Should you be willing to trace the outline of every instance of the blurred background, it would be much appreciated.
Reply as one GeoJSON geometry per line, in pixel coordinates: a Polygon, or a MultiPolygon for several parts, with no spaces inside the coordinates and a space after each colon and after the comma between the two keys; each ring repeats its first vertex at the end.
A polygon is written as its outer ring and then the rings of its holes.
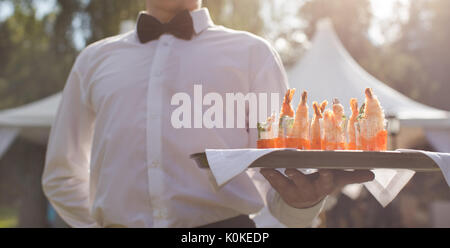
{"type": "MultiPolygon", "coordinates": [[[[311,44],[317,21],[325,17],[331,18],[338,36],[352,57],[368,72],[381,81],[414,100],[440,109],[450,111],[450,21],[450,1],[445,0],[267,0],[204,0],[204,5],[209,8],[215,23],[232,28],[246,30],[268,39],[281,55],[287,70],[300,60],[311,44]]],[[[13,108],[45,98],[61,91],[75,58],[85,46],[100,39],[132,29],[139,11],[145,9],[145,0],[0,0],[0,110],[13,108]]],[[[445,209],[450,200],[450,191],[440,173],[417,173],[394,201],[386,208],[382,208],[370,194],[364,190],[355,201],[345,195],[340,195],[335,206],[326,213],[326,227],[436,227],[436,209],[445,209]]],[[[29,139],[18,136],[0,159],[0,227],[31,227],[64,226],[46,201],[41,190],[40,181],[45,153],[45,144],[36,143],[29,139]]],[[[434,150],[422,137],[411,143],[409,148],[434,150]]]]}

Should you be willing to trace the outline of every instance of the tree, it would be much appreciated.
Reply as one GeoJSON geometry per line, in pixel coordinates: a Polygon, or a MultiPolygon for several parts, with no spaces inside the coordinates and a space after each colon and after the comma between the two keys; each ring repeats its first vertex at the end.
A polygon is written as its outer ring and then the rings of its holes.
{"type": "MultiPolygon", "coordinates": [[[[119,0],[57,0],[54,10],[42,18],[36,17],[36,6],[48,0],[0,0],[12,4],[14,8],[14,14],[0,24],[0,52],[1,56],[0,65],[0,109],[7,108],[28,103],[61,91],[78,52],[77,45],[85,45],[104,38],[118,34],[123,20],[136,20],[138,12],[145,9],[145,0],[131,0],[127,1],[119,0]]],[[[258,0],[216,0],[212,1],[205,1],[205,5],[210,8],[213,18],[217,23],[234,28],[246,30],[257,34],[261,32],[263,23],[259,15],[260,4],[258,0]],[[253,17],[249,22],[248,17],[250,12],[253,17]]]]}
{"type": "Polygon", "coordinates": [[[312,37],[315,32],[316,25],[319,20],[323,18],[330,18],[339,37],[346,48],[350,53],[358,62],[372,51],[373,47],[372,43],[368,40],[368,31],[370,27],[372,16],[370,4],[370,0],[342,0],[338,1],[332,0],[316,0],[306,2],[299,11],[299,17],[306,22],[304,30],[308,37],[312,37]]]}
{"type": "Polygon", "coordinates": [[[36,18],[34,9],[27,1],[23,2],[14,2],[14,12],[12,16],[0,24],[0,32],[7,35],[0,36],[0,51],[1,55],[0,80],[0,107],[5,108],[14,106],[35,100],[54,92],[55,85],[61,87],[61,78],[65,77],[67,63],[60,63],[72,57],[70,53],[60,57],[54,57],[54,50],[51,45],[51,36],[47,35],[46,26],[46,20],[40,20],[36,18]]]}
{"type": "MultiPolygon", "coordinates": [[[[447,25],[450,21],[450,1],[444,0],[419,0],[411,2],[409,13],[410,19],[402,25],[401,32],[401,38],[394,44],[397,49],[417,59],[423,69],[427,74],[427,78],[420,81],[416,79],[412,79],[418,84],[424,85],[420,90],[419,94],[427,94],[428,98],[423,100],[426,103],[443,109],[450,110],[450,104],[449,100],[450,90],[450,84],[449,82],[450,76],[448,71],[450,67],[450,50],[447,48],[450,43],[450,30],[447,25]]],[[[416,71],[413,75],[417,75],[416,71]]]]}
{"type": "Polygon", "coordinates": [[[259,0],[204,0],[203,5],[209,9],[211,13],[213,19],[216,24],[225,26],[233,29],[242,30],[248,31],[255,34],[260,34],[263,29],[264,22],[261,17],[259,12],[261,8],[261,1],[259,0]]]}
{"type": "MultiPolygon", "coordinates": [[[[90,25],[83,27],[89,30],[89,36],[87,39],[89,43],[111,36],[116,35],[120,32],[120,26],[122,21],[127,20],[134,20],[138,17],[138,12],[145,9],[145,1],[140,1],[136,0],[126,1],[117,0],[113,1],[109,0],[97,0],[93,1],[90,1],[86,8],[82,11],[86,22],[90,25]]],[[[59,0],[64,2],[66,0],[59,0]]]]}

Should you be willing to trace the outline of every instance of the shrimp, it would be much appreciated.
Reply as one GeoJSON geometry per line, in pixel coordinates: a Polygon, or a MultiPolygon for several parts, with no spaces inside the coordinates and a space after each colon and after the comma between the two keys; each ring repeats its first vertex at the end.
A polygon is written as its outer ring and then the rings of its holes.
{"type": "Polygon", "coordinates": [[[301,100],[299,104],[296,112],[295,117],[293,128],[290,136],[294,138],[298,138],[307,139],[308,137],[309,129],[308,127],[309,117],[307,101],[307,93],[305,90],[302,94],[301,100]]]}
{"type": "Polygon", "coordinates": [[[333,111],[335,118],[335,119],[337,123],[342,122],[345,117],[344,108],[342,104],[340,104],[340,102],[336,97],[333,101],[333,111]]]}
{"type": "Polygon", "coordinates": [[[324,114],[324,119],[323,123],[324,123],[323,127],[324,131],[324,144],[322,145],[322,149],[327,150],[335,150],[337,146],[336,147],[337,142],[336,137],[337,132],[336,128],[335,119],[334,113],[330,110],[326,110],[324,114]]]}
{"type": "Polygon", "coordinates": [[[383,110],[377,97],[373,93],[372,89],[368,88],[364,91],[366,96],[364,111],[362,118],[360,122],[361,132],[361,138],[362,148],[366,150],[386,150],[387,142],[387,132],[384,128],[385,120],[384,110],[383,110]]]}
{"type": "Polygon", "coordinates": [[[368,124],[367,128],[370,130],[366,133],[369,139],[374,136],[380,131],[384,130],[384,126],[385,118],[384,112],[377,97],[373,93],[372,89],[368,88],[365,91],[366,96],[364,113],[363,117],[368,124]]]}
{"type": "Polygon", "coordinates": [[[336,136],[336,140],[337,148],[335,149],[344,150],[345,148],[345,134],[344,129],[346,116],[345,115],[344,108],[337,98],[336,97],[333,101],[333,123],[335,130],[336,136]]]}
{"type": "Polygon", "coordinates": [[[296,148],[297,146],[294,141],[294,144],[287,144],[287,137],[291,132],[293,122],[294,112],[293,107],[292,109],[291,103],[293,96],[295,92],[295,89],[288,89],[285,95],[282,106],[280,114],[278,134],[278,138],[276,139],[277,147],[283,148],[287,146],[287,145],[291,148],[296,148]]]}
{"type": "Polygon", "coordinates": [[[317,102],[313,102],[314,115],[311,124],[311,149],[316,149],[320,150],[322,148],[321,145],[322,141],[321,128],[320,119],[324,118],[323,117],[321,109],[318,103],[317,102]]]}
{"type": "Polygon", "coordinates": [[[281,118],[284,116],[294,117],[294,111],[291,105],[291,104],[293,97],[294,94],[296,90],[294,89],[288,89],[285,95],[281,110],[280,117],[281,118]]]}
{"type": "Polygon", "coordinates": [[[347,130],[349,140],[348,147],[349,150],[356,150],[356,136],[355,123],[357,122],[357,118],[359,113],[358,106],[358,102],[356,98],[352,98],[350,101],[350,103],[352,114],[350,118],[348,123],[347,130]]]}
{"type": "Polygon", "coordinates": [[[328,105],[328,101],[326,100],[324,100],[320,105],[320,112],[323,114],[327,105],[328,105]]]}

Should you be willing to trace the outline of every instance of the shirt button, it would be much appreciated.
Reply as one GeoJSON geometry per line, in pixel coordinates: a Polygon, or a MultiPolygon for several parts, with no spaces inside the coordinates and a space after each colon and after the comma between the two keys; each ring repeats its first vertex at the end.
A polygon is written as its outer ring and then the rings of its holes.
{"type": "Polygon", "coordinates": [[[156,77],[160,77],[162,74],[162,72],[160,71],[156,72],[155,75],[156,77]]]}
{"type": "Polygon", "coordinates": [[[168,45],[169,47],[169,43],[167,42],[163,42],[163,46],[167,47],[168,45]]]}
{"type": "Polygon", "coordinates": [[[155,209],[154,217],[158,219],[166,219],[168,218],[168,214],[166,210],[167,209],[155,209]]]}
{"type": "Polygon", "coordinates": [[[160,163],[158,161],[154,161],[151,163],[151,167],[154,168],[155,168],[159,167],[160,163]]]}

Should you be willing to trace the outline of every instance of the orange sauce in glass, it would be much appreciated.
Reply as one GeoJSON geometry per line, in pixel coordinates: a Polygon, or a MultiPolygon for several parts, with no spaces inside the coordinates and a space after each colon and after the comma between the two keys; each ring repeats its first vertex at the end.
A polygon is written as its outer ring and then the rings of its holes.
{"type": "Polygon", "coordinates": [[[357,150],[357,147],[356,142],[351,142],[347,144],[347,150],[357,150]]]}
{"type": "Polygon", "coordinates": [[[337,150],[338,144],[335,142],[329,142],[324,140],[322,143],[322,150],[337,150]]]}
{"type": "Polygon", "coordinates": [[[285,148],[297,148],[299,139],[297,138],[285,138],[285,148]]]}
{"type": "Polygon", "coordinates": [[[376,137],[376,146],[378,151],[386,151],[387,149],[387,130],[383,130],[379,132],[376,137]]]}
{"type": "Polygon", "coordinates": [[[277,147],[275,145],[275,139],[262,139],[257,141],[257,148],[260,149],[264,149],[273,148],[277,147]]]}
{"type": "Polygon", "coordinates": [[[337,143],[336,146],[336,150],[345,150],[346,149],[346,145],[345,142],[339,142],[341,143],[337,143]]]}
{"type": "Polygon", "coordinates": [[[301,138],[298,138],[297,141],[297,149],[303,150],[307,150],[311,149],[311,145],[309,140],[301,138]]]}
{"type": "Polygon", "coordinates": [[[278,137],[278,138],[273,139],[275,140],[275,148],[285,148],[286,146],[286,140],[287,139],[283,138],[278,137]]]}
{"type": "Polygon", "coordinates": [[[387,149],[387,131],[385,130],[381,130],[383,131],[378,132],[376,136],[369,139],[368,139],[361,137],[361,148],[362,150],[371,151],[386,151],[387,149]]]}
{"type": "Polygon", "coordinates": [[[323,141],[321,140],[315,140],[311,142],[310,145],[310,149],[316,150],[320,150],[322,149],[322,145],[323,141]]]}

